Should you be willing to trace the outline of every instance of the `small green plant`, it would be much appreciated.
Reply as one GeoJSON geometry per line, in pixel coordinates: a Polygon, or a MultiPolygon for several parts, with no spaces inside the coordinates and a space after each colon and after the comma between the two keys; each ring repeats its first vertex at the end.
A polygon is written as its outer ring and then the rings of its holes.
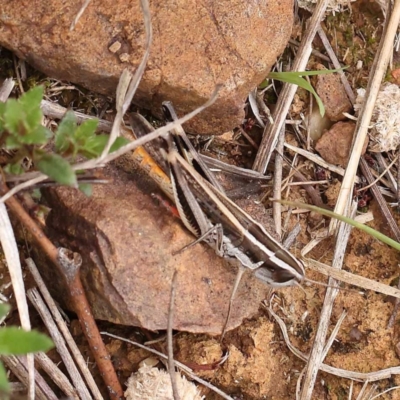
{"type": "Polygon", "coordinates": [[[297,207],[307,209],[311,211],[314,211],[326,216],[337,219],[361,230],[373,237],[388,245],[397,250],[400,251],[400,243],[392,239],[378,231],[364,224],[358,222],[350,218],[319,207],[313,206],[308,204],[283,200],[272,200],[282,204],[287,205],[293,207],[297,207]]]}
{"type": "MultiPolygon", "coordinates": [[[[52,340],[45,335],[33,330],[31,331],[25,331],[17,327],[12,326],[10,327],[4,327],[0,328],[0,355],[6,356],[11,355],[25,355],[29,353],[41,352],[41,351],[45,352],[54,347],[52,340]]],[[[0,362],[0,398],[4,398],[9,391],[9,385],[5,369],[1,361],[0,362]]],[[[3,319],[7,314],[10,308],[8,304],[0,303],[0,319],[3,319]]]]}
{"type": "MultiPolygon", "coordinates": [[[[28,159],[32,161],[37,169],[59,183],[70,186],[77,187],[77,177],[70,164],[79,156],[87,158],[94,158],[99,156],[107,143],[108,135],[103,134],[99,135],[95,134],[98,122],[97,120],[87,120],[78,126],[73,112],[67,112],[54,134],[41,124],[43,116],[40,106],[43,95],[43,86],[37,86],[20,96],[19,100],[11,99],[4,103],[0,103],[0,142],[2,150],[13,151],[12,160],[3,168],[7,172],[13,174],[20,174],[24,172],[24,160],[28,159]],[[48,150],[50,141],[54,136],[54,152],[48,150]]],[[[126,139],[118,138],[110,150],[114,151],[128,142],[126,139]]]]}
{"type": "Polygon", "coordinates": [[[320,98],[312,86],[303,76],[310,76],[328,74],[338,72],[344,69],[336,69],[334,70],[323,70],[311,71],[289,72],[272,72],[268,74],[267,79],[263,81],[259,87],[264,89],[268,84],[268,80],[271,79],[278,80],[282,82],[287,83],[294,84],[310,92],[315,98],[318,105],[321,116],[324,116],[325,112],[324,106],[320,98]]]}

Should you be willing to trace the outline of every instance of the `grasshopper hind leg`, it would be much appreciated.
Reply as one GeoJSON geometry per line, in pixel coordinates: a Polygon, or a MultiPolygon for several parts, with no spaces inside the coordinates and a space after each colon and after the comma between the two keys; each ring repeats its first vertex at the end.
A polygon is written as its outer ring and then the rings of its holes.
{"type": "Polygon", "coordinates": [[[246,268],[239,262],[235,263],[237,264],[238,269],[234,284],[232,290],[229,302],[228,309],[228,310],[221,334],[220,341],[221,344],[223,340],[228,326],[228,325],[232,312],[234,299],[243,275],[246,270],[246,268]]]}

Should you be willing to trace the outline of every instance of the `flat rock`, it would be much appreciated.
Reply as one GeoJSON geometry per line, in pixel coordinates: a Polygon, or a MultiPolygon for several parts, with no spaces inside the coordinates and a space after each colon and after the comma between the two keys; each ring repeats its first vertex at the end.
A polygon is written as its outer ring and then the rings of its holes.
{"type": "MultiPolygon", "coordinates": [[[[353,138],[356,125],[352,122],[337,122],[332,126],[330,130],[326,131],[317,142],[315,146],[316,151],[318,151],[324,160],[332,164],[341,166],[345,168],[347,165],[350,153],[353,138]]],[[[362,154],[365,154],[368,143],[368,137],[367,137],[363,147],[362,154]]]]}
{"type": "MultiPolygon", "coordinates": [[[[83,258],[81,277],[95,318],[121,324],[139,326],[151,330],[166,329],[172,276],[176,268],[178,272],[173,329],[195,332],[220,333],[227,314],[229,298],[237,271],[205,244],[198,244],[179,254],[174,253],[193,241],[193,237],[184,229],[179,219],[174,217],[149,194],[158,189],[144,177],[139,179],[118,170],[107,168],[105,176],[114,183],[93,186],[93,195],[89,198],[77,190],[63,187],[47,190],[45,196],[52,209],[46,221],[50,236],[57,243],[80,253],[83,258]]],[[[254,315],[265,296],[268,288],[247,272],[242,280],[234,305],[229,328],[238,327],[244,318],[254,315]]],[[[61,286],[62,279],[56,275],[55,267],[44,265],[41,271],[54,295],[64,306],[68,306],[66,289],[61,286]]]]}
{"type": "MultiPolygon", "coordinates": [[[[345,120],[347,117],[343,113],[348,113],[352,111],[352,106],[347,96],[347,95],[338,73],[331,73],[329,74],[316,76],[316,91],[325,107],[326,117],[330,120],[334,122],[345,120]]],[[[321,64],[317,64],[316,69],[319,70],[325,70],[326,68],[321,64]]]]}
{"type": "MultiPolygon", "coordinates": [[[[156,114],[160,113],[160,106],[163,100],[172,100],[179,116],[192,110],[207,100],[217,84],[223,85],[217,102],[200,116],[187,124],[186,130],[196,133],[211,133],[220,134],[229,130],[241,123],[244,116],[244,102],[249,92],[264,79],[289,40],[293,19],[293,0],[246,1],[238,0],[153,0],[151,4],[153,35],[150,58],[135,99],[140,106],[151,109],[156,114]]],[[[101,0],[91,2],[72,31],[69,27],[83,4],[81,0],[68,1],[54,0],[39,2],[13,0],[0,2],[0,44],[9,49],[49,76],[74,82],[97,92],[114,96],[119,77],[125,68],[135,71],[144,53],[145,34],[142,13],[138,1],[112,0],[101,0]]]]}

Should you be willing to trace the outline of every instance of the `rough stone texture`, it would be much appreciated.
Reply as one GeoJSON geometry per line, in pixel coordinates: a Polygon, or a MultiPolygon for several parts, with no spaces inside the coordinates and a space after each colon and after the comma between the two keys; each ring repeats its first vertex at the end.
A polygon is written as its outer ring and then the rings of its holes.
{"type": "MultiPolygon", "coordinates": [[[[223,84],[219,99],[213,106],[186,126],[186,130],[198,133],[223,133],[241,123],[244,115],[243,106],[248,93],[264,79],[277,57],[283,50],[290,36],[293,18],[293,0],[250,1],[236,0],[152,0],[151,11],[154,35],[149,63],[135,99],[141,106],[149,108],[158,114],[162,100],[170,100],[175,104],[178,114],[186,113],[204,102],[210,95],[217,84],[223,84]]],[[[0,1],[0,44],[14,51],[19,56],[50,76],[74,82],[101,93],[114,95],[119,76],[124,68],[129,68],[133,71],[139,63],[144,51],[145,34],[139,0],[102,0],[91,2],[72,33],[69,28],[83,2],[77,0],[36,2],[24,0],[0,1]]]]}
{"type": "MultiPolygon", "coordinates": [[[[174,270],[178,270],[174,323],[174,329],[215,334],[220,333],[227,314],[228,302],[236,273],[236,269],[220,258],[207,245],[198,244],[178,255],[171,254],[195,240],[187,233],[178,219],[171,216],[167,210],[150,197],[149,193],[157,190],[153,184],[143,177],[134,181],[128,174],[108,168],[107,176],[115,181],[111,184],[94,186],[93,196],[88,198],[74,189],[64,188],[51,189],[45,195],[52,209],[47,221],[52,239],[63,245],[81,253],[83,260],[81,275],[86,292],[96,318],[122,324],[140,326],[151,330],[166,329],[171,281],[174,270]]],[[[265,298],[267,287],[247,272],[239,288],[229,326],[233,328],[239,325],[243,318],[256,314],[261,300],[265,298]]],[[[52,265],[41,270],[51,289],[58,300],[68,298],[52,265]]]]}
{"type": "MultiPolygon", "coordinates": [[[[316,92],[320,97],[325,107],[326,115],[331,121],[339,121],[347,119],[343,114],[343,112],[351,113],[352,107],[339,76],[336,72],[331,74],[321,75],[317,75],[316,92]]],[[[317,64],[316,69],[319,70],[326,69],[322,64],[317,64]]]]}
{"type": "MultiPolygon", "coordinates": [[[[330,130],[324,133],[315,145],[315,148],[326,161],[332,164],[339,165],[345,168],[347,165],[355,128],[355,123],[351,122],[338,122],[332,126],[330,130]]],[[[367,137],[363,147],[362,154],[365,154],[368,144],[368,137],[367,137]]]]}

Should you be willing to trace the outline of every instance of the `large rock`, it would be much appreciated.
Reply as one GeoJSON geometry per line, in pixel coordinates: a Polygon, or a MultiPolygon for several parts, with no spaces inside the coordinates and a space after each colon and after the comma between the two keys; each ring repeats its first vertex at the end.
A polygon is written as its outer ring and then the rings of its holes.
{"type": "MultiPolygon", "coordinates": [[[[195,240],[182,226],[181,222],[151,198],[150,193],[158,189],[144,177],[138,180],[130,175],[108,168],[107,176],[114,183],[94,186],[94,194],[89,198],[74,189],[60,187],[47,192],[46,197],[52,210],[47,220],[52,239],[59,244],[79,252],[83,258],[81,275],[95,318],[106,320],[120,324],[140,326],[151,330],[166,329],[168,312],[172,276],[176,268],[178,273],[173,329],[214,334],[220,333],[226,317],[229,299],[236,273],[235,269],[220,258],[206,245],[200,243],[177,255],[172,254],[195,240]]],[[[256,313],[261,300],[265,298],[267,287],[250,274],[246,272],[237,294],[229,327],[233,328],[239,325],[243,319],[256,313]]],[[[41,271],[54,295],[65,307],[66,292],[53,266],[41,263],[41,271]]]]}
{"type": "MultiPolygon", "coordinates": [[[[202,115],[188,123],[187,130],[198,133],[223,133],[241,123],[244,115],[243,106],[248,93],[264,79],[289,39],[293,20],[293,0],[204,0],[152,0],[151,11],[154,35],[149,63],[134,101],[158,113],[162,101],[170,100],[175,104],[178,114],[183,114],[195,108],[209,98],[216,84],[223,83],[218,101],[202,115]]],[[[52,0],[44,1],[10,0],[0,2],[0,44],[12,50],[20,57],[50,76],[74,82],[100,93],[114,96],[119,76],[125,67],[134,71],[143,56],[145,37],[142,14],[138,0],[100,0],[91,2],[80,19],[74,30],[70,32],[70,26],[82,4],[82,0],[52,0]]]]}

